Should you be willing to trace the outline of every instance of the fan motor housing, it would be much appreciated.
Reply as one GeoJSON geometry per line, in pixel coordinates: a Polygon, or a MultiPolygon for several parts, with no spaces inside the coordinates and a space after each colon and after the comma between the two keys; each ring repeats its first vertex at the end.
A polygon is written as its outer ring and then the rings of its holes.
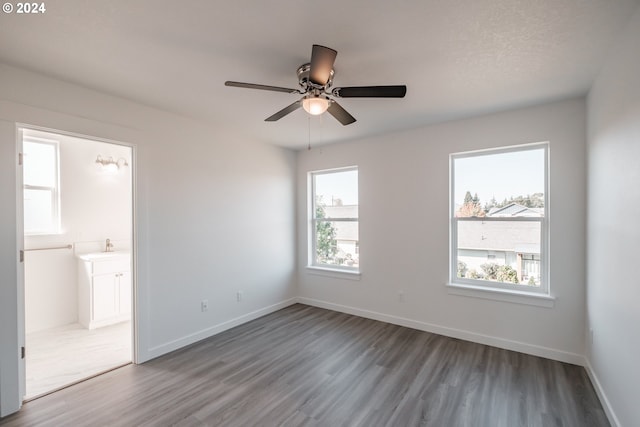
{"type": "Polygon", "coordinates": [[[297,73],[299,85],[305,89],[320,89],[324,91],[331,87],[335,73],[334,69],[331,69],[329,78],[327,82],[324,86],[317,85],[313,83],[309,80],[310,68],[310,63],[306,63],[297,68],[297,73]]]}

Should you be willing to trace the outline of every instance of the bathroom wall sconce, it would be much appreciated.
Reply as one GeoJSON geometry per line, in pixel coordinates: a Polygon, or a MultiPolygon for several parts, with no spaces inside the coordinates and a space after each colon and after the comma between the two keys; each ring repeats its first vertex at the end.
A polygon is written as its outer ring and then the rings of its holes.
{"type": "Polygon", "coordinates": [[[117,172],[121,167],[128,166],[128,163],[125,158],[120,158],[116,160],[112,157],[104,158],[100,155],[98,155],[95,163],[101,164],[103,169],[110,172],[117,172]]]}

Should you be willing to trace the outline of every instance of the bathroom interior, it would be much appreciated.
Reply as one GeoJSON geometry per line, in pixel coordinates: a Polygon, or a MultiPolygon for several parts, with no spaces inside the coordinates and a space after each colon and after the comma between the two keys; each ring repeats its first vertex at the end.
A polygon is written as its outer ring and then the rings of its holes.
{"type": "Polygon", "coordinates": [[[32,399],[126,364],[132,362],[132,288],[133,282],[131,250],[133,218],[132,199],[132,147],[32,129],[23,128],[24,254],[24,302],[26,400],[32,399]]]}

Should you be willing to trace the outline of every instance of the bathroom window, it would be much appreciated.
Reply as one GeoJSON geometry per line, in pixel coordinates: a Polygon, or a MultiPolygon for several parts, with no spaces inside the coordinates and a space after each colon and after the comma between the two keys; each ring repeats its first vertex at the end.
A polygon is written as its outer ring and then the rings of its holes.
{"type": "Polygon", "coordinates": [[[23,140],[23,173],[24,195],[24,228],[25,234],[33,235],[44,234],[56,234],[60,232],[59,174],[59,145],[57,141],[30,137],[23,140]]]}

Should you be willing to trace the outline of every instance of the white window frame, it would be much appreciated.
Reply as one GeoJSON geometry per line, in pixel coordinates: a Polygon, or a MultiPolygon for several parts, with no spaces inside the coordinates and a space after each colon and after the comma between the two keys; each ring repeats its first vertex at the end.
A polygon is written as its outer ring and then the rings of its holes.
{"type": "MultiPolygon", "coordinates": [[[[450,154],[450,204],[449,208],[450,228],[450,258],[449,287],[471,290],[471,293],[455,292],[451,293],[484,297],[472,291],[485,291],[510,294],[516,296],[532,296],[551,300],[549,277],[549,166],[549,142],[542,142],[522,145],[450,154]],[[466,217],[456,218],[455,213],[455,160],[463,158],[544,149],[544,217],[519,217],[515,218],[507,217],[466,217]],[[533,286],[522,284],[513,284],[477,279],[461,278],[457,276],[457,259],[458,225],[459,221],[496,221],[500,222],[511,221],[521,222],[532,221],[540,223],[540,286],[533,286]]],[[[503,298],[508,301],[528,303],[523,301],[503,298]]],[[[551,306],[544,302],[536,305],[551,306]]]]}
{"type": "MultiPolygon", "coordinates": [[[[52,216],[51,220],[52,228],[47,230],[24,230],[24,234],[29,236],[46,235],[55,235],[61,233],[60,195],[60,169],[59,165],[60,153],[59,141],[41,138],[33,136],[25,136],[23,139],[23,148],[25,142],[54,146],[54,162],[55,186],[41,186],[31,185],[24,182],[23,185],[24,190],[46,191],[50,193],[52,210],[52,216]]],[[[22,162],[29,161],[25,157],[22,162]]],[[[23,157],[24,155],[24,147],[23,149],[23,157]]]]}
{"type": "MultiPolygon", "coordinates": [[[[320,170],[308,172],[308,192],[309,196],[308,205],[308,263],[307,268],[318,270],[330,271],[341,273],[349,273],[359,275],[360,271],[359,266],[355,267],[331,264],[319,263],[316,259],[316,235],[318,219],[316,219],[316,199],[315,178],[320,175],[352,171],[358,171],[358,166],[351,166],[338,168],[320,170]]],[[[359,212],[357,218],[337,218],[333,217],[329,219],[319,221],[336,222],[359,222],[359,212]]],[[[359,244],[360,238],[358,237],[358,254],[359,252],[359,244]]],[[[358,234],[359,236],[359,226],[358,228],[358,234]]]]}

